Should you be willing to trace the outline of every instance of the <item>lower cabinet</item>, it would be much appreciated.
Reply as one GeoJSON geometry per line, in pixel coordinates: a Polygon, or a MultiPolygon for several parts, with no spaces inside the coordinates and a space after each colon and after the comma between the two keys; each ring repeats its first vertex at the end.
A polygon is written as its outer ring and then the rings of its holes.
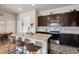
{"type": "Polygon", "coordinates": [[[60,44],[62,44],[72,46],[79,47],[79,35],[75,34],[60,34],[60,40],[59,38],[60,44]]]}

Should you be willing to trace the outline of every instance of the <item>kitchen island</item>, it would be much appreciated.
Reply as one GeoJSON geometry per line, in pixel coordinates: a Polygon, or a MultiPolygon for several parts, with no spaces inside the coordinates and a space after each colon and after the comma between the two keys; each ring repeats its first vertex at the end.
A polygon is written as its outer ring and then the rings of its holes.
{"type": "MultiPolygon", "coordinates": [[[[22,37],[23,42],[25,39],[31,40],[30,41],[35,44],[37,42],[38,42],[37,45],[40,45],[42,50],[42,54],[47,54],[48,52],[48,39],[52,36],[49,34],[45,34],[37,33],[33,35],[27,34],[23,34],[25,33],[21,34],[17,34],[16,37],[19,38],[17,37],[22,37]],[[39,44],[39,42],[40,42],[40,43],[39,44]]],[[[40,51],[36,52],[39,54],[40,54],[40,51]]]]}

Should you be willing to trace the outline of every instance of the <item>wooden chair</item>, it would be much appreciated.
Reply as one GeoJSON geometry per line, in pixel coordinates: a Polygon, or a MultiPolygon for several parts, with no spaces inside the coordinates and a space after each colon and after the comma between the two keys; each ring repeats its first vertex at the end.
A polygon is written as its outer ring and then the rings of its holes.
{"type": "Polygon", "coordinates": [[[26,45],[26,49],[30,54],[33,53],[31,54],[36,54],[36,53],[40,48],[41,50],[41,47],[33,44],[34,43],[30,43],[26,45]]]}
{"type": "Polygon", "coordinates": [[[6,34],[1,34],[0,39],[2,42],[2,44],[6,43],[8,40],[8,35],[6,34]]]}

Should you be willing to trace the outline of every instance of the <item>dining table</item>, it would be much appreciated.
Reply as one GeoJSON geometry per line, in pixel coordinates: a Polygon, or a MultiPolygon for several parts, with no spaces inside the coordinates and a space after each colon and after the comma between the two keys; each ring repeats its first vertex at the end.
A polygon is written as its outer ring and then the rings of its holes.
{"type": "Polygon", "coordinates": [[[0,40],[2,43],[3,45],[4,43],[5,42],[8,40],[8,36],[12,33],[10,32],[0,32],[0,40]]]}

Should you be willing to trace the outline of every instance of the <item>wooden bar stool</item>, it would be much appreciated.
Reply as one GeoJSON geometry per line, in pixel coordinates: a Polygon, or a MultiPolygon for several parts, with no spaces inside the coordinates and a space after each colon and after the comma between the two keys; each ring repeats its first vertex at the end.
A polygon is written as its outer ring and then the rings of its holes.
{"type": "Polygon", "coordinates": [[[36,40],[34,44],[37,46],[41,47],[40,49],[41,55],[42,53],[42,44],[43,46],[42,42],[37,41],[36,40]]]}
{"type": "Polygon", "coordinates": [[[25,44],[21,39],[20,39],[16,41],[16,49],[18,50],[19,47],[22,51],[21,50],[19,54],[23,54],[24,52],[24,48],[23,48],[25,44]]]}
{"type": "Polygon", "coordinates": [[[36,54],[36,53],[40,48],[41,50],[41,47],[33,44],[34,43],[31,43],[26,45],[26,50],[28,50],[30,54],[33,53],[31,54],[36,54]]]}
{"type": "Polygon", "coordinates": [[[9,37],[9,43],[8,54],[13,54],[11,53],[16,54],[16,53],[20,54],[24,54],[24,48],[23,48],[25,44],[24,43],[21,39],[20,37],[16,40],[14,40],[10,35],[9,37]],[[14,45],[15,45],[14,48],[10,48],[14,45]],[[21,51],[18,50],[19,47],[21,51]],[[14,41],[15,41],[15,42],[14,43],[14,41]],[[13,44],[13,45],[12,46],[12,44],[13,44]]]}

